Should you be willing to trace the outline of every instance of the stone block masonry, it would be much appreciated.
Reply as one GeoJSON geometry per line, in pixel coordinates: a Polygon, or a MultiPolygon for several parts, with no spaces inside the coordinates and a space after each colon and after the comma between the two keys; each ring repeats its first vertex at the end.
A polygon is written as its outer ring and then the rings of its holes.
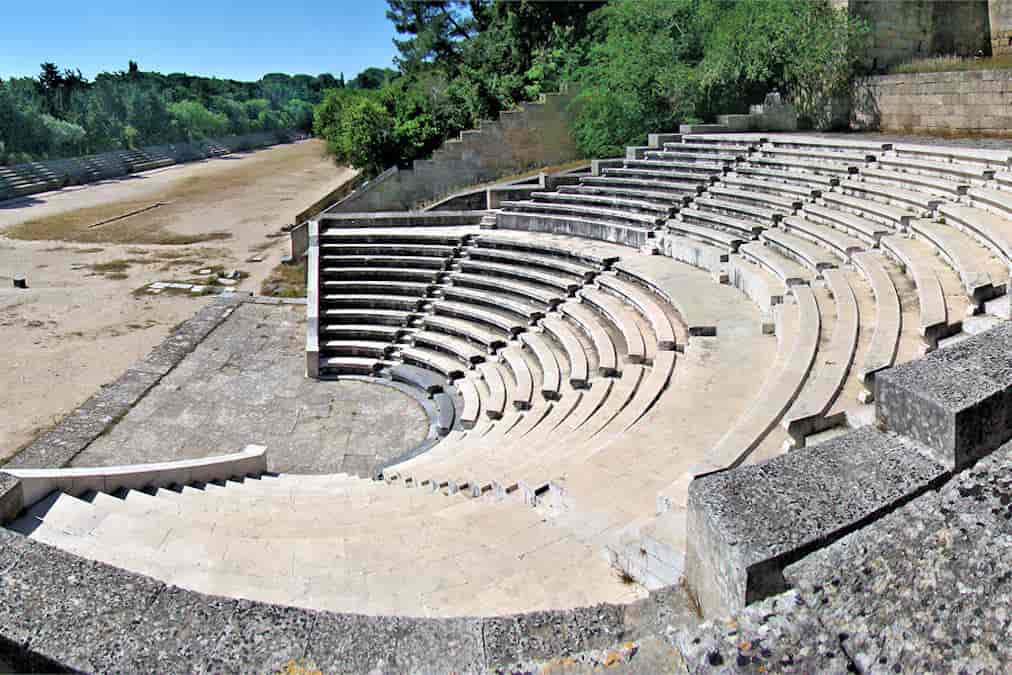
{"type": "Polygon", "coordinates": [[[411,168],[392,167],[364,185],[327,212],[355,212],[409,210],[448,194],[462,187],[492,180],[534,167],[565,163],[580,158],[575,141],[569,128],[570,108],[574,95],[569,93],[544,95],[542,102],[523,103],[520,109],[502,112],[498,120],[482,122],[479,129],[462,132],[459,139],[450,139],[428,159],[414,161],[411,168]]]}
{"type": "Polygon", "coordinates": [[[866,78],[856,83],[852,96],[851,127],[856,130],[943,134],[969,134],[1012,136],[1012,70],[981,70],[976,71],[900,74],[866,78]]]}

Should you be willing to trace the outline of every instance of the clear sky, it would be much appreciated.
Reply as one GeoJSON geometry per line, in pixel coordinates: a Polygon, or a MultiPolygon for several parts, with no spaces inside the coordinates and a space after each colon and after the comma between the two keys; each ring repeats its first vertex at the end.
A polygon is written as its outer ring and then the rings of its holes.
{"type": "Polygon", "coordinates": [[[387,3],[383,0],[77,0],[0,0],[0,77],[36,76],[41,62],[52,61],[62,68],[79,68],[89,80],[102,71],[126,70],[129,59],[137,61],[142,71],[177,72],[254,81],[267,72],[318,74],[343,72],[348,79],[369,66],[391,67],[394,53],[392,24],[385,17],[387,3]]]}

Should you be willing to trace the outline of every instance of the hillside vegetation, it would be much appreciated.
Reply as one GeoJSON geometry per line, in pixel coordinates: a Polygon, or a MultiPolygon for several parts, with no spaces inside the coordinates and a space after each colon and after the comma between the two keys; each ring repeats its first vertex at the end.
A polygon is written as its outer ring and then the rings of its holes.
{"type": "MultiPolygon", "coordinates": [[[[343,76],[269,74],[255,82],[141,71],[136,63],[131,61],[127,71],[99,74],[90,82],[80,72],[43,63],[39,77],[0,79],[0,164],[12,164],[31,160],[67,157],[119,149],[281,129],[311,129],[313,106],[321,101],[326,90],[345,88],[343,76]]],[[[372,68],[349,83],[348,87],[379,86],[391,72],[372,68]]]]}
{"type": "Polygon", "coordinates": [[[428,155],[450,137],[519,104],[567,84],[579,91],[573,132],[585,157],[616,155],[624,145],[642,142],[648,132],[673,129],[682,122],[712,119],[718,113],[744,112],[773,88],[786,93],[810,124],[821,124],[828,100],[844,92],[859,63],[856,58],[868,27],[822,0],[613,0],[609,2],[515,2],[507,0],[388,0],[388,15],[402,39],[398,39],[397,75],[371,90],[340,88],[328,92],[315,111],[314,129],[337,159],[372,174],[428,155]]]}

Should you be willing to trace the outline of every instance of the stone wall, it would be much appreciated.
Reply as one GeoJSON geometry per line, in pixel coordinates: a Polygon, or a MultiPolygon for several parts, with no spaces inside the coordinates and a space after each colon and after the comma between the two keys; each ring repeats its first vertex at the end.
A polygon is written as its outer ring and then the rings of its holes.
{"type": "Polygon", "coordinates": [[[461,132],[460,138],[448,141],[427,160],[415,160],[410,168],[392,168],[367,183],[333,208],[332,212],[352,212],[410,210],[447,195],[462,187],[492,180],[534,167],[565,163],[580,157],[569,127],[571,94],[547,94],[538,103],[525,103],[517,110],[503,112],[497,121],[483,122],[479,129],[461,132]]]}
{"type": "Polygon", "coordinates": [[[976,71],[906,74],[871,77],[856,83],[852,99],[851,128],[858,130],[872,130],[948,134],[1012,135],[1012,70],[976,71]]]}
{"type": "MultiPolygon", "coordinates": [[[[975,55],[979,49],[989,54],[990,44],[989,0],[844,0],[833,4],[839,7],[847,7],[851,15],[868,20],[872,27],[871,44],[866,56],[866,66],[879,69],[916,58],[940,55],[975,55]]],[[[992,0],[991,4],[1004,5],[1006,0],[992,0]]]]}
{"type": "Polygon", "coordinates": [[[1012,54],[1012,0],[989,0],[989,12],[991,43],[992,55],[999,55],[1012,54]]]}

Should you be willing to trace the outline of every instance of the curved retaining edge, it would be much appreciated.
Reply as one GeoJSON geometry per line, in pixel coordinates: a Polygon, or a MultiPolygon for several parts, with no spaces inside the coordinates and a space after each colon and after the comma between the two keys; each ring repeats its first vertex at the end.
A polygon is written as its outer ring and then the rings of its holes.
{"type": "Polygon", "coordinates": [[[22,508],[30,506],[56,489],[75,496],[90,490],[111,493],[121,489],[138,489],[146,487],[166,487],[176,484],[186,484],[228,479],[237,476],[258,475],[267,471],[266,446],[248,445],[245,449],[237,453],[204,458],[157,463],[87,468],[45,469],[11,469],[4,472],[20,480],[22,493],[22,508]]]}

